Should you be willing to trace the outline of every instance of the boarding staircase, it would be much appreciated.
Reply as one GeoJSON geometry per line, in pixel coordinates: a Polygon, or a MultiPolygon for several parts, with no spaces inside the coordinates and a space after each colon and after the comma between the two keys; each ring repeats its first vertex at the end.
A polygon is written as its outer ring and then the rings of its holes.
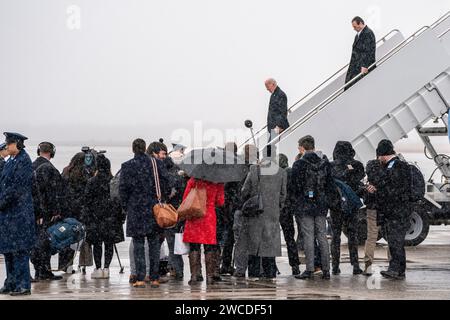
{"type": "MultiPolygon", "coordinates": [[[[354,147],[357,159],[365,163],[375,157],[375,152],[378,142],[383,139],[388,139],[395,143],[415,129],[435,118],[439,118],[448,113],[450,106],[450,11],[430,26],[423,27],[406,39],[398,30],[393,30],[377,42],[376,68],[366,76],[359,75],[345,85],[345,77],[347,66],[343,67],[289,108],[288,115],[290,126],[268,144],[276,146],[277,152],[286,154],[292,163],[297,153],[297,143],[299,138],[308,134],[316,138],[316,148],[331,156],[337,140],[350,141],[354,147]],[[350,89],[343,90],[349,84],[354,84],[350,89]]],[[[261,151],[266,148],[268,136],[267,128],[263,127],[255,133],[261,151]]],[[[250,139],[243,143],[251,143],[250,139]]]]}

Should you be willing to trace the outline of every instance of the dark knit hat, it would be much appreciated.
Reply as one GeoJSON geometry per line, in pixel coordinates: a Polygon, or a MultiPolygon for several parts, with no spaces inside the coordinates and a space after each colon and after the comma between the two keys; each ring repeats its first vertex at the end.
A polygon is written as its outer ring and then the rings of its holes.
{"type": "Polygon", "coordinates": [[[380,141],[376,150],[376,155],[377,157],[382,156],[386,156],[393,155],[395,154],[394,147],[391,141],[386,139],[380,141]]]}

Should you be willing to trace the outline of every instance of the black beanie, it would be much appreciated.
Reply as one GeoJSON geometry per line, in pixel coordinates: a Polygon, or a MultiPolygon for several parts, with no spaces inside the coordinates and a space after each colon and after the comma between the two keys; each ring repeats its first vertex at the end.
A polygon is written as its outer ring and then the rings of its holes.
{"type": "Polygon", "coordinates": [[[380,141],[376,150],[376,155],[377,157],[382,156],[386,156],[393,155],[395,154],[394,147],[391,141],[386,139],[380,141]]]}

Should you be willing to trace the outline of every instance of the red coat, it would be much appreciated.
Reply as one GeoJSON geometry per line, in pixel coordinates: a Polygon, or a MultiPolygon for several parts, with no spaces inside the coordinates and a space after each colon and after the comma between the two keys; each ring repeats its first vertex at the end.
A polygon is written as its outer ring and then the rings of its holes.
{"type": "Polygon", "coordinates": [[[206,188],[207,194],[206,214],[202,218],[186,221],[184,231],[183,241],[187,243],[191,243],[215,245],[217,244],[216,228],[217,219],[216,221],[216,206],[220,207],[224,205],[224,184],[218,184],[191,178],[188,182],[184,193],[183,200],[187,197],[191,189],[197,186],[206,188]]]}

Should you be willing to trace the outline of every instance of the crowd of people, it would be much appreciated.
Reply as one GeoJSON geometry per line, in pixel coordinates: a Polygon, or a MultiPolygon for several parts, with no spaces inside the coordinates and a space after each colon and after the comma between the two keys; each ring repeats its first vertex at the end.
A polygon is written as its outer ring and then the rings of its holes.
{"type": "MultiPolygon", "coordinates": [[[[297,279],[313,279],[319,272],[325,281],[340,274],[341,230],[347,228],[349,253],[354,275],[370,275],[379,228],[384,226],[390,254],[389,268],[381,274],[390,279],[404,279],[406,267],[404,243],[409,222],[410,204],[416,200],[413,195],[409,165],[397,156],[389,139],[380,141],[374,159],[365,166],[355,159],[355,151],[349,141],[337,141],[331,161],[321,152],[316,150],[314,137],[304,136],[298,142],[298,155],[290,168],[286,156],[267,147],[260,158],[256,145],[245,144],[244,157],[249,173],[241,181],[217,183],[190,177],[180,167],[186,147],[175,144],[170,152],[162,139],[148,144],[141,138],[132,142],[133,158],[122,164],[120,171],[113,177],[110,160],[102,153],[78,152],[60,174],[51,161],[56,153],[56,146],[49,142],[39,143],[36,159],[33,163],[25,150],[25,136],[5,131],[5,143],[0,145],[0,253],[5,256],[6,278],[0,294],[29,295],[32,281],[62,280],[62,276],[53,274],[51,264],[52,252],[49,247],[47,229],[62,219],[73,218],[85,225],[86,237],[79,248],[67,247],[58,254],[58,270],[71,272],[76,251],[80,251],[79,264],[82,273],[86,273],[86,267],[95,264],[91,279],[107,279],[116,244],[125,241],[124,226],[126,221],[126,236],[132,238],[130,245],[130,283],[136,288],[144,288],[148,282],[154,288],[167,281],[184,281],[184,267],[183,256],[175,253],[176,234],[182,233],[184,242],[189,244],[188,256],[190,273],[189,285],[194,286],[204,281],[201,260],[203,248],[207,285],[219,283],[225,275],[243,279],[273,281],[279,273],[275,258],[281,256],[281,228],[285,239],[292,273],[297,279]],[[163,230],[158,224],[151,209],[161,200],[177,209],[194,189],[206,189],[206,208],[201,218],[179,221],[175,227],[163,230]],[[350,207],[344,202],[351,197],[364,200],[367,209],[368,235],[365,247],[364,270],[359,266],[358,245],[359,206],[350,207]],[[259,214],[249,216],[242,208],[255,195],[260,202],[259,214]],[[165,239],[169,248],[168,269],[162,268],[160,249],[165,239]],[[329,213],[332,234],[331,249],[327,239],[327,217],[329,213]],[[306,259],[305,271],[301,274],[299,254],[303,249],[306,259]],[[264,168],[276,166],[277,170],[271,174],[260,174],[264,168]],[[113,183],[119,184],[117,197],[111,196],[113,183]],[[33,279],[30,274],[30,259],[35,271],[33,279]],[[295,224],[299,232],[295,240],[295,224]]],[[[351,80],[360,73],[367,74],[375,60],[375,36],[360,17],[352,19],[356,35],[348,76],[351,80]]],[[[287,97],[273,78],[264,83],[271,94],[267,124],[270,142],[290,126],[287,117],[287,97]]],[[[234,142],[226,144],[225,150],[237,156],[238,146],[234,142]]]]}
{"type": "MultiPolygon", "coordinates": [[[[86,226],[86,234],[80,254],[79,266],[90,266],[87,252],[93,252],[94,267],[91,279],[108,279],[110,274],[109,268],[114,252],[114,245],[124,241],[123,226],[126,220],[126,236],[132,238],[130,246],[130,283],[137,288],[145,287],[148,282],[155,288],[170,279],[181,282],[184,278],[183,257],[174,253],[175,234],[183,231],[183,241],[190,244],[189,261],[190,276],[189,285],[195,285],[203,281],[201,252],[203,247],[207,284],[219,283],[225,275],[256,280],[273,281],[279,273],[275,258],[281,256],[281,226],[287,246],[289,261],[294,276],[299,279],[313,279],[319,268],[323,280],[340,274],[340,239],[343,226],[348,230],[350,260],[354,275],[364,274],[369,275],[374,258],[374,249],[379,226],[385,226],[390,255],[389,269],[381,274],[392,279],[404,279],[406,264],[404,244],[412,200],[409,164],[398,158],[390,141],[382,140],[378,145],[376,158],[368,163],[366,168],[355,158],[355,152],[349,142],[337,141],[332,161],[315,148],[314,137],[306,136],[299,140],[296,160],[290,169],[286,155],[259,158],[259,153],[254,145],[245,145],[244,155],[249,173],[239,182],[215,183],[190,177],[177,166],[183,158],[184,147],[176,145],[170,153],[162,141],[152,142],[147,148],[144,140],[136,139],[131,146],[135,157],[123,164],[119,173],[119,200],[111,198],[111,163],[103,153],[95,156],[95,171],[87,170],[84,151],[76,154],[61,175],[51,162],[57,149],[51,142],[42,142],[37,149],[38,158],[32,163],[24,148],[25,137],[15,133],[6,133],[6,142],[1,145],[0,212],[0,251],[5,257],[7,276],[1,292],[15,295],[29,294],[32,281],[59,280],[63,277],[52,274],[51,255],[45,230],[56,222],[68,217],[78,219],[86,226]],[[155,159],[163,199],[177,209],[193,188],[205,188],[207,193],[206,212],[202,218],[178,222],[175,228],[163,229],[156,222],[152,209],[158,201],[151,158],[155,159]],[[336,181],[342,182],[367,204],[368,231],[363,270],[359,267],[357,227],[359,223],[357,206],[350,212],[343,207],[341,194],[336,181]],[[264,209],[260,215],[246,216],[241,209],[244,202],[256,194],[260,194],[264,209]],[[168,242],[170,278],[161,272],[160,249],[164,239],[168,242]],[[331,251],[327,238],[327,216],[330,212],[332,236],[331,251]],[[304,272],[300,273],[299,250],[305,251],[306,263],[304,272]],[[261,168],[277,165],[277,173],[261,174],[261,168]],[[297,223],[301,241],[295,240],[294,219],[297,223]],[[29,257],[35,269],[34,279],[30,276],[29,257]]],[[[59,253],[58,270],[67,271],[74,261],[75,251],[70,247],[59,253]]],[[[237,144],[229,143],[224,149],[237,155],[237,144]]]]}

